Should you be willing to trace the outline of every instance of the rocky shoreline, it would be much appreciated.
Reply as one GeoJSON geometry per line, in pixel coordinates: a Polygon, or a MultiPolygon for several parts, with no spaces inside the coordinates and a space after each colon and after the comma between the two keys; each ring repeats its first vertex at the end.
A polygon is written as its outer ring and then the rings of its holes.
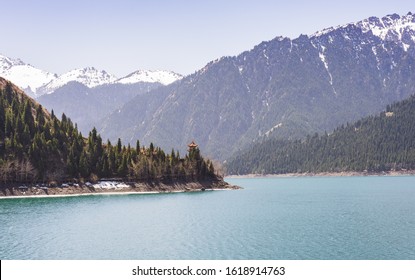
{"type": "Polygon", "coordinates": [[[235,175],[229,175],[225,178],[233,178],[237,179],[242,178],[277,178],[300,177],[341,177],[364,176],[411,176],[415,175],[415,170],[405,170],[403,171],[398,171],[376,172],[355,172],[351,171],[343,172],[332,172],[310,173],[298,173],[276,174],[257,174],[235,175]]]}
{"type": "Polygon", "coordinates": [[[13,197],[47,197],[83,195],[106,194],[123,194],[146,193],[161,193],[184,192],[189,192],[213,190],[233,190],[240,189],[240,187],[228,184],[222,180],[203,180],[201,181],[188,181],[166,182],[128,182],[100,181],[94,184],[90,183],[80,184],[67,184],[65,183],[58,186],[48,186],[36,184],[34,185],[27,185],[1,186],[0,189],[0,198],[13,197]]]}

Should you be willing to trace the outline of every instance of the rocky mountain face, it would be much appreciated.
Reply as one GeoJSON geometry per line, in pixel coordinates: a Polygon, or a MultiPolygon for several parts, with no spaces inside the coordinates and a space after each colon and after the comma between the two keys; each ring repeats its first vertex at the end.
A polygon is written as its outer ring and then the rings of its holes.
{"type": "Polygon", "coordinates": [[[303,35],[293,40],[279,37],[267,42],[263,42],[252,49],[234,57],[224,57],[210,63],[199,71],[169,86],[157,89],[150,94],[138,96],[105,120],[100,128],[102,135],[113,140],[119,137],[132,143],[137,139],[148,145],[153,140],[164,148],[181,147],[192,140],[196,141],[204,153],[214,158],[223,160],[239,150],[268,138],[292,139],[304,137],[308,133],[329,131],[342,124],[382,110],[386,105],[405,98],[415,93],[415,17],[410,13],[404,16],[392,15],[381,18],[374,17],[355,23],[327,29],[309,36],[303,35]]]}
{"type": "Polygon", "coordinates": [[[87,133],[94,127],[98,126],[100,121],[115,110],[122,106],[134,97],[140,95],[145,94],[152,90],[162,85],[159,83],[154,83],[140,82],[132,84],[123,84],[119,83],[111,84],[106,84],[90,88],[79,82],[72,81],[56,89],[53,93],[40,96],[37,100],[46,108],[50,111],[54,110],[55,115],[60,117],[64,112],[73,122],[77,124],[79,130],[83,133],[87,133]]]}

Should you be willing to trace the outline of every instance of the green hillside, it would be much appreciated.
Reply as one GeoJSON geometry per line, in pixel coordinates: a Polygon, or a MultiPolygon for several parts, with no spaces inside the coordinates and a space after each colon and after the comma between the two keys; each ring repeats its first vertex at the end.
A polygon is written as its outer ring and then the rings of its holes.
{"type": "Polygon", "coordinates": [[[408,99],[389,106],[378,116],[373,116],[362,119],[354,123],[341,126],[329,134],[317,135],[319,134],[310,135],[304,140],[291,141],[269,140],[254,146],[248,150],[237,155],[227,163],[227,173],[232,174],[245,174],[254,173],[267,174],[335,172],[352,171],[378,172],[400,170],[415,170],[415,97],[413,96],[408,99]]]}
{"type": "Polygon", "coordinates": [[[131,180],[196,180],[215,177],[212,163],[203,159],[198,148],[193,148],[185,157],[181,157],[176,151],[172,150],[170,154],[151,144],[148,148],[141,147],[138,140],[134,147],[123,146],[120,140],[113,146],[109,141],[105,144],[95,129],[90,132],[87,138],[83,137],[71,120],[63,114],[60,121],[53,113],[49,114],[42,106],[26,95],[14,85],[4,79],[0,78],[0,184],[6,184],[12,182],[26,182],[76,180],[80,179],[95,180],[105,177],[110,178],[116,177],[131,180]]]}

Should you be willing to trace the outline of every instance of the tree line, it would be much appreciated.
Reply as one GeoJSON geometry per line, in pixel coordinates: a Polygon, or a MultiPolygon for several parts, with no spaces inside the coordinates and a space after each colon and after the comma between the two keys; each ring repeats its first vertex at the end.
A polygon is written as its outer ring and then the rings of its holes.
{"type": "Polygon", "coordinates": [[[142,146],[138,140],[134,147],[123,145],[120,139],[113,145],[109,140],[104,143],[95,128],[85,137],[64,113],[59,121],[52,111],[50,114],[11,83],[7,82],[0,89],[0,178],[2,183],[15,182],[59,181],[77,179],[96,180],[100,178],[121,178],[131,180],[196,180],[215,177],[215,171],[212,161],[203,159],[198,148],[193,148],[183,157],[174,149],[168,154],[152,143],[148,147],[142,146]]]}
{"type": "Polygon", "coordinates": [[[358,172],[377,172],[401,170],[415,170],[415,97],[413,96],[406,100],[387,106],[386,110],[379,115],[366,117],[352,124],[343,125],[330,133],[309,135],[304,139],[291,141],[271,139],[256,145],[245,151],[238,154],[228,161],[226,166],[228,174],[247,174],[251,173],[266,174],[307,173],[357,171],[358,172]]]}

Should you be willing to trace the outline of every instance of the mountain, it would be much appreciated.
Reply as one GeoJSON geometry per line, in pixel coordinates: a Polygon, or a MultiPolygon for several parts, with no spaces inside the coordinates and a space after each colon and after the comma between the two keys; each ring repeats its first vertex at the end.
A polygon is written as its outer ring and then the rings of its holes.
{"type": "Polygon", "coordinates": [[[39,88],[40,94],[49,94],[53,92],[59,88],[71,82],[77,82],[82,84],[89,88],[91,88],[105,84],[110,84],[117,80],[117,78],[103,70],[98,70],[93,67],[82,68],[73,70],[66,73],[60,76],[39,88]]]}
{"type": "Polygon", "coordinates": [[[39,91],[46,93],[38,98],[39,102],[49,110],[53,110],[58,116],[65,112],[77,124],[80,131],[85,133],[94,127],[99,126],[101,120],[136,96],[140,96],[147,93],[156,88],[171,83],[182,78],[182,76],[173,72],[165,71],[148,71],[140,70],[118,80],[104,71],[99,71],[93,68],[85,68],[68,73],[59,77],[43,87],[39,91]]]}
{"type": "Polygon", "coordinates": [[[49,72],[38,69],[30,65],[25,63],[19,59],[14,59],[6,57],[7,56],[0,55],[0,76],[12,81],[22,89],[28,94],[33,97],[37,97],[37,89],[41,86],[48,83],[53,80],[57,78],[57,75],[49,72]]]}
{"type": "Polygon", "coordinates": [[[171,71],[166,71],[158,70],[154,71],[148,70],[139,70],[132,73],[123,78],[116,80],[115,83],[126,84],[133,84],[141,82],[152,83],[158,83],[163,85],[167,85],[172,83],[183,78],[180,74],[175,73],[171,71]]]}
{"type": "Polygon", "coordinates": [[[28,94],[33,97],[37,98],[45,94],[50,94],[71,82],[77,82],[84,85],[89,88],[93,88],[104,85],[123,84],[127,85],[149,83],[147,84],[167,85],[181,79],[181,75],[170,71],[156,70],[158,71],[146,70],[138,70],[122,78],[118,78],[104,70],[99,70],[93,67],[87,67],[72,70],[59,76],[43,70],[38,69],[30,65],[25,63],[19,59],[15,59],[0,55],[0,76],[12,81],[28,94]]]}
{"type": "Polygon", "coordinates": [[[79,82],[71,81],[56,89],[53,93],[40,96],[37,100],[46,108],[50,111],[54,110],[54,112],[58,117],[64,113],[72,119],[78,126],[79,131],[86,133],[94,127],[98,127],[101,120],[136,96],[144,94],[162,85],[158,83],[139,82],[132,84],[123,84],[119,83],[111,84],[106,84],[90,88],[79,82]]]}
{"type": "Polygon", "coordinates": [[[0,123],[5,124],[0,127],[0,188],[8,187],[14,183],[54,182],[84,179],[91,180],[96,180],[103,177],[110,178],[118,177],[131,182],[132,180],[141,182],[146,181],[154,183],[164,181],[170,182],[173,189],[175,182],[200,182],[204,180],[220,182],[221,178],[217,177],[212,162],[203,159],[197,146],[189,148],[189,152],[182,159],[174,149],[169,154],[152,144],[148,148],[142,147],[138,141],[133,148],[122,146],[120,139],[115,146],[108,142],[104,145],[102,139],[95,129],[88,133],[88,138],[83,138],[70,119],[63,115],[61,120],[44,110],[41,105],[28,96],[16,86],[0,77],[0,123]]]}
{"type": "Polygon", "coordinates": [[[339,127],[332,134],[310,135],[303,141],[299,140],[292,141],[272,139],[256,145],[249,149],[237,155],[227,163],[228,174],[265,174],[306,173],[333,172],[348,172],[352,171],[363,172],[375,172],[411,170],[415,170],[415,95],[408,99],[388,106],[386,110],[377,116],[366,117],[354,123],[339,127]]]}
{"type": "Polygon", "coordinates": [[[182,78],[179,74],[169,71],[155,71],[139,70],[119,79],[103,70],[99,70],[93,67],[80,68],[70,71],[59,76],[36,68],[19,60],[0,55],[0,76],[12,81],[33,98],[37,98],[49,111],[53,110],[59,116],[65,112],[72,120],[78,124],[78,128],[83,132],[87,132],[92,128],[103,118],[113,111],[117,109],[135,96],[148,92],[158,87],[172,83],[182,78]]]}
{"type": "Polygon", "coordinates": [[[403,16],[391,15],[381,18],[372,17],[362,21],[324,30],[309,36],[303,35],[293,40],[281,37],[260,44],[238,56],[223,57],[208,64],[202,69],[175,83],[151,92],[151,97],[137,96],[122,108],[112,114],[102,123],[100,130],[105,138],[116,139],[119,135],[125,142],[140,139],[143,143],[158,142],[163,148],[180,147],[194,139],[209,156],[223,160],[242,149],[269,138],[296,139],[304,137],[309,133],[329,131],[340,125],[380,111],[388,104],[408,97],[415,92],[415,39],[414,16],[409,13],[403,16]]]}

